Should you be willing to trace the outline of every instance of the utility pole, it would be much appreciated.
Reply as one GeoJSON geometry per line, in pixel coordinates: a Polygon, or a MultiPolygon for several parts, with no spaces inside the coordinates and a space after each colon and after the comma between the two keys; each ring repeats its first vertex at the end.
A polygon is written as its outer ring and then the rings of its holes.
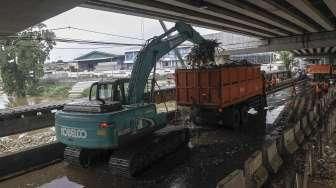
{"type": "MultiPolygon", "coordinates": [[[[180,62],[180,63],[184,69],[186,66],[183,60],[181,55],[177,49],[178,48],[175,48],[173,49],[175,54],[180,62]]],[[[165,32],[167,32],[168,31],[166,26],[164,22],[161,20],[159,20],[160,23],[164,31],[165,32]]],[[[170,34],[167,36],[170,37],[170,34]]]]}

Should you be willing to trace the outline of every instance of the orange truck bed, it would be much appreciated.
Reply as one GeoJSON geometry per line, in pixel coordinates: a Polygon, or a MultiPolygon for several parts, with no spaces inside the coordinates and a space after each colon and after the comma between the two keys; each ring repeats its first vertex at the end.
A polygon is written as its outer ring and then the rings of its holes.
{"type": "Polygon", "coordinates": [[[329,64],[310,64],[312,65],[308,65],[307,70],[308,73],[311,74],[330,74],[332,70],[332,66],[329,64]]]}
{"type": "Polygon", "coordinates": [[[176,69],[176,99],[178,105],[190,106],[194,104],[218,108],[222,108],[239,103],[247,99],[264,93],[263,84],[263,78],[262,78],[259,65],[255,65],[251,66],[226,67],[205,69],[176,69]]]}

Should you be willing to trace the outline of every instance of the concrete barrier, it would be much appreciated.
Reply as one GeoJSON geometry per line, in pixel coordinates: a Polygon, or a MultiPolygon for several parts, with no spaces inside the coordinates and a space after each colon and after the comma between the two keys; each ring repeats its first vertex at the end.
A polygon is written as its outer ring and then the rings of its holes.
{"type": "Polygon", "coordinates": [[[316,113],[315,115],[314,111],[309,111],[308,114],[309,123],[312,128],[316,128],[318,124],[317,118],[316,117],[316,113]]]}
{"type": "Polygon", "coordinates": [[[243,174],[243,170],[235,170],[227,176],[218,182],[216,188],[245,188],[246,186],[245,178],[243,174]]]}
{"type": "Polygon", "coordinates": [[[295,139],[294,132],[294,128],[290,128],[290,129],[285,130],[283,134],[284,146],[284,147],[289,154],[293,154],[298,148],[298,146],[295,139]]]}
{"type": "Polygon", "coordinates": [[[292,107],[293,111],[297,111],[299,107],[299,105],[301,102],[301,97],[296,97],[294,100],[293,106],[292,107]]]}
{"type": "Polygon", "coordinates": [[[249,187],[258,187],[256,188],[262,187],[263,184],[267,181],[268,177],[268,173],[266,169],[263,164],[262,156],[262,152],[258,150],[252,154],[252,156],[247,159],[244,164],[244,175],[246,179],[246,186],[249,187]]]}
{"type": "Polygon", "coordinates": [[[331,117],[330,120],[331,120],[329,124],[330,128],[330,135],[331,137],[334,132],[335,132],[336,124],[336,111],[334,111],[331,113],[331,117]]]}
{"type": "Polygon", "coordinates": [[[332,138],[331,137],[334,131],[335,123],[335,113],[333,112],[329,115],[331,115],[328,119],[327,126],[326,124],[326,129],[328,137],[328,138],[332,138]]]}
{"type": "Polygon", "coordinates": [[[4,136],[8,136],[8,135],[21,133],[47,127],[50,127],[55,125],[55,120],[54,113],[53,113],[49,111],[42,111],[40,115],[32,114],[27,115],[25,116],[23,115],[19,117],[12,117],[4,119],[0,119],[0,129],[1,129],[0,133],[0,137],[4,136]]]}
{"type": "Polygon", "coordinates": [[[336,114],[334,110],[334,113],[332,115],[333,119],[332,117],[331,126],[331,135],[335,132],[336,126],[336,114]]]}
{"type": "Polygon", "coordinates": [[[298,144],[301,144],[304,140],[304,134],[302,130],[301,129],[300,121],[298,122],[294,125],[294,132],[295,138],[298,144]]]}
{"type": "Polygon", "coordinates": [[[300,124],[301,124],[301,128],[302,128],[305,135],[308,136],[311,134],[311,129],[308,124],[308,122],[307,115],[306,115],[302,117],[300,124]]]}
{"type": "Polygon", "coordinates": [[[54,143],[47,144],[22,151],[4,155],[0,157],[0,181],[15,176],[34,170],[41,168],[51,163],[62,160],[63,158],[64,145],[55,141],[54,143]]]}
{"type": "Polygon", "coordinates": [[[272,141],[272,142],[268,144],[263,147],[263,155],[265,163],[266,168],[271,172],[271,173],[276,174],[282,165],[283,163],[283,161],[278,152],[276,144],[276,141],[272,141]]]}
{"type": "Polygon", "coordinates": [[[318,116],[319,116],[320,104],[321,103],[316,103],[313,109],[315,115],[316,114],[318,116]]]}
{"type": "Polygon", "coordinates": [[[326,107],[327,109],[329,105],[329,101],[327,96],[324,96],[325,109],[326,107]]]}
{"type": "Polygon", "coordinates": [[[324,113],[327,107],[326,108],[326,104],[324,98],[323,98],[319,101],[321,101],[321,112],[324,113]]]}

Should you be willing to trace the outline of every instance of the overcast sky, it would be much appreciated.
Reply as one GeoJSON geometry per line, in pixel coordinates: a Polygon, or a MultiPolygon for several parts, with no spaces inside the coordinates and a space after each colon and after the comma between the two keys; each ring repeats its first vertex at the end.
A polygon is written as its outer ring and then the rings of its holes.
{"type": "MultiPolygon", "coordinates": [[[[46,24],[49,29],[54,29],[68,27],[73,27],[100,32],[121,35],[143,39],[141,38],[147,39],[163,33],[161,26],[157,20],[121,14],[78,7],[51,18],[43,22],[46,24]]],[[[124,50],[131,47],[99,46],[68,43],[60,43],[59,41],[50,54],[50,61],[62,60],[67,61],[71,60],[79,56],[89,52],[95,50],[118,54],[122,54],[124,50]],[[78,49],[71,49],[76,48],[78,49]]],[[[54,31],[57,37],[90,40],[129,43],[142,43],[142,40],[128,39],[100,34],[93,33],[71,29],[60,29],[54,31]]],[[[201,28],[194,28],[202,34],[208,34],[218,32],[218,31],[201,28]]],[[[166,22],[168,27],[173,26],[173,23],[166,22]]]]}

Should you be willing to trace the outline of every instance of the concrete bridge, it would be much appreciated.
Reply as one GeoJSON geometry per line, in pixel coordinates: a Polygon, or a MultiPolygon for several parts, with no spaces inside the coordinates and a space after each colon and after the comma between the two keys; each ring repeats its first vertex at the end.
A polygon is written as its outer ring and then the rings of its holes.
{"type": "Polygon", "coordinates": [[[336,2],[332,0],[249,0],[245,1],[235,0],[152,0],[63,0],[56,1],[48,0],[32,0],[23,2],[19,0],[3,0],[0,9],[1,14],[0,19],[0,35],[5,36],[22,30],[27,27],[38,23],[74,7],[79,6],[102,10],[171,21],[183,21],[198,26],[224,31],[232,32],[255,37],[261,39],[260,45],[247,49],[236,50],[231,52],[233,54],[252,53],[269,51],[290,50],[298,56],[305,56],[321,54],[325,56],[334,56],[336,50],[335,46],[336,40],[335,28],[336,18],[336,2]]]}

